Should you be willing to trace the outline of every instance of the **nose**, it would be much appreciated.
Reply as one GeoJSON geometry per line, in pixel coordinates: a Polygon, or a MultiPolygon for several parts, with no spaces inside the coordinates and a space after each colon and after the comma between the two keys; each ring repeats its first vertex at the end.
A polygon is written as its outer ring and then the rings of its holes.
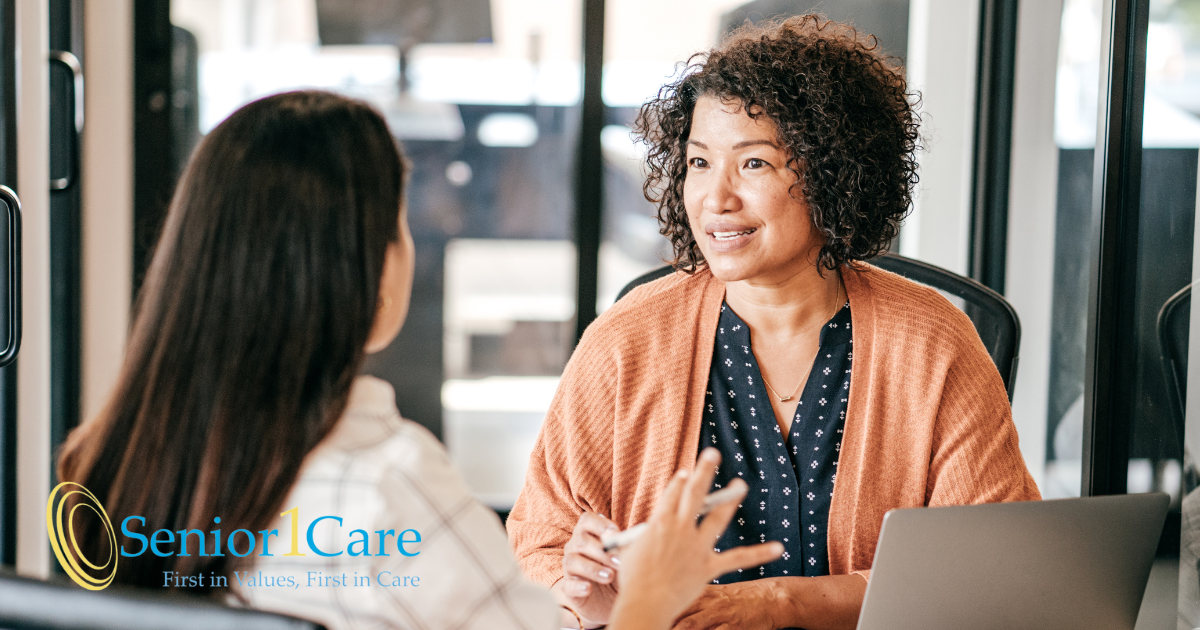
{"type": "Polygon", "coordinates": [[[740,199],[737,193],[734,178],[726,169],[715,169],[708,177],[704,178],[703,187],[703,210],[715,214],[722,214],[739,210],[741,206],[740,199]]]}

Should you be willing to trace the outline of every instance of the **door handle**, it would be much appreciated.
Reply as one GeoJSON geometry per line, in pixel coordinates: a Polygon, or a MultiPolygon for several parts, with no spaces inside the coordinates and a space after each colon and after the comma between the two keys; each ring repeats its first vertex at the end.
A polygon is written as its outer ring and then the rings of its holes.
{"type": "Polygon", "coordinates": [[[71,168],[66,177],[52,179],[49,188],[53,191],[63,190],[71,186],[76,178],[76,171],[78,167],[78,134],[82,134],[85,119],[84,104],[84,77],[81,65],[77,57],[69,51],[51,51],[48,56],[51,64],[60,64],[68,69],[72,75],[73,114],[76,138],[70,144],[74,153],[69,160],[71,168]]]}
{"type": "Polygon", "coordinates": [[[0,367],[10,364],[16,357],[20,347],[22,335],[21,244],[21,203],[15,192],[6,186],[0,185],[0,205],[5,206],[9,229],[5,239],[7,243],[7,292],[5,310],[7,330],[0,333],[6,333],[5,345],[0,351],[0,367]]]}

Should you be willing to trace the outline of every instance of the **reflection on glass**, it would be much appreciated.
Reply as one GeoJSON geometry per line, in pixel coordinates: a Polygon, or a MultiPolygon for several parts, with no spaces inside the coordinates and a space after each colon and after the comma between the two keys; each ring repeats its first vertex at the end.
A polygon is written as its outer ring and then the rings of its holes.
{"type": "Polygon", "coordinates": [[[1092,188],[1101,38],[1101,2],[1097,0],[1065,0],[1062,14],[1054,108],[1054,139],[1058,149],[1058,172],[1053,265],[1049,383],[1046,406],[1047,448],[1043,495],[1047,498],[1079,496],[1081,487],[1084,416],[1084,379],[1089,267],[1091,252],[1092,188]]]}
{"type": "Polygon", "coordinates": [[[1161,491],[1171,494],[1172,504],[1155,568],[1168,567],[1173,575],[1175,554],[1179,554],[1177,628],[1200,627],[1200,577],[1197,573],[1197,552],[1200,548],[1200,493],[1196,493],[1197,477],[1193,456],[1198,451],[1188,446],[1200,437],[1200,426],[1185,432],[1184,411],[1190,300],[1187,289],[1193,277],[1198,150],[1200,146],[1200,3],[1194,0],[1152,1],[1147,48],[1141,208],[1135,331],[1138,354],[1134,384],[1140,403],[1130,439],[1129,492],[1161,491]],[[1174,527],[1180,527],[1179,539],[1174,536],[1174,527]]]}
{"type": "MultiPolygon", "coordinates": [[[[1143,401],[1133,432],[1127,479],[1129,492],[1167,491],[1177,498],[1182,471],[1180,450],[1158,354],[1156,317],[1165,299],[1189,281],[1191,255],[1195,199],[1197,149],[1200,145],[1200,75],[1195,68],[1200,59],[1193,2],[1153,2],[1147,53],[1147,83],[1143,129],[1142,232],[1138,263],[1141,270],[1135,333],[1140,353],[1135,386],[1143,401]]],[[[1060,149],[1049,404],[1046,497],[1077,496],[1080,488],[1083,426],[1083,383],[1091,225],[1091,195],[1096,125],[1102,4],[1097,0],[1068,0],[1064,3],[1055,106],[1055,140],[1060,149]]]]}
{"type": "Polygon", "coordinates": [[[414,290],[407,323],[392,347],[369,358],[366,370],[393,383],[401,412],[441,436],[476,496],[499,509],[509,508],[521,486],[532,444],[573,342],[575,255],[571,227],[574,205],[572,189],[580,92],[581,3],[577,0],[359,0],[171,0],[172,22],[195,35],[199,48],[199,130],[205,133],[238,107],[264,95],[299,88],[328,89],[367,100],[382,110],[395,136],[402,140],[413,171],[408,189],[409,219],[417,250],[414,290]]]}

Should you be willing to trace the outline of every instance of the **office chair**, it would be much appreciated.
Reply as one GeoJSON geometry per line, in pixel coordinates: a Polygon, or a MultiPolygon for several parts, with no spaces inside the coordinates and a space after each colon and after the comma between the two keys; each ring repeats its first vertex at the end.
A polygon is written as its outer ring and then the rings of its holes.
{"type": "Polygon", "coordinates": [[[1191,285],[1189,284],[1169,298],[1160,309],[1156,324],[1160,347],[1160,356],[1167,387],[1171,411],[1180,445],[1184,443],[1186,387],[1190,317],[1190,301],[1191,285]]]}
{"type": "MultiPolygon", "coordinates": [[[[1020,339],[1020,323],[1017,313],[1001,295],[976,281],[926,263],[891,253],[887,253],[868,262],[881,268],[961,299],[964,304],[962,308],[971,320],[1001,376],[1010,400],[1013,394],[1018,363],[1018,351],[1020,339]]],[[[673,273],[674,269],[670,265],[647,272],[627,284],[618,295],[617,300],[638,286],[673,273]]]]}
{"type": "Polygon", "coordinates": [[[0,628],[12,630],[161,630],[167,628],[175,630],[324,630],[323,626],[312,622],[260,611],[227,607],[213,601],[193,596],[154,593],[147,590],[113,587],[101,592],[91,592],[70,584],[43,581],[17,576],[7,570],[0,570],[0,628]]]}

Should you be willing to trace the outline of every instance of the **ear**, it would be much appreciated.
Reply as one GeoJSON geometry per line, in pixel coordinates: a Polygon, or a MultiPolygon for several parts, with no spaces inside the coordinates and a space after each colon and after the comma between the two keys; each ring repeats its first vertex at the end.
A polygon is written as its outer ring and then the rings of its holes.
{"type": "Polygon", "coordinates": [[[411,242],[405,243],[401,240],[388,245],[385,255],[384,267],[380,277],[380,283],[375,316],[364,350],[369,354],[384,350],[399,333],[407,314],[413,273],[413,260],[411,242]]]}

